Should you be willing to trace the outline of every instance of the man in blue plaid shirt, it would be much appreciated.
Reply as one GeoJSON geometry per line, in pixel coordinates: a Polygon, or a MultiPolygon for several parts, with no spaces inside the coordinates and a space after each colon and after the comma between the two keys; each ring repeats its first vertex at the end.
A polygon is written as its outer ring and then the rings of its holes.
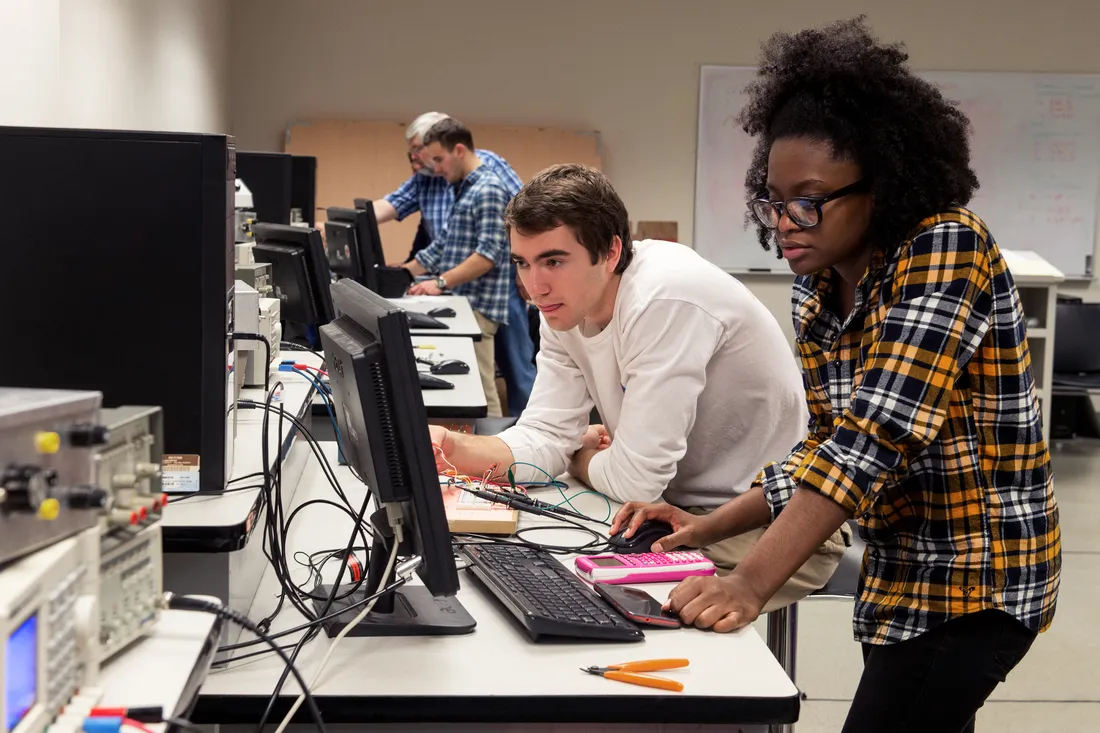
{"type": "MultiPolygon", "coordinates": [[[[436,175],[433,164],[423,155],[423,138],[431,126],[449,117],[441,112],[428,112],[417,117],[408,127],[405,134],[409,147],[408,153],[413,175],[399,188],[373,204],[378,223],[404,219],[417,211],[421,213],[421,226],[406,262],[410,261],[443,231],[454,202],[454,188],[445,178],[436,175]]],[[[513,284],[509,302],[509,318],[495,336],[495,357],[507,385],[508,403],[512,415],[519,416],[526,407],[535,378],[534,345],[530,337],[527,304],[513,284]]],[[[522,181],[506,161],[492,151],[479,149],[473,151],[486,167],[499,177],[511,197],[522,187],[522,181]]]]}
{"type": "Polygon", "coordinates": [[[501,179],[484,164],[475,149],[471,132],[461,122],[448,118],[435,124],[425,135],[423,157],[432,164],[435,172],[455,188],[455,199],[447,221],[430,246],[416,254],[414,260],[404,265],[415,276],[431,273],[437,277],[415,284],[409,293],[416,295],[439,295],[446,289],[469,300],[482,332],[482,338],[475,345],[489,416],[501,416],[502,410],[495,384],[496,367],[494,339],[498,329],[509,322],[509,298],[515,286],[515,278],[503,213],[512,196],[501,179]]]}

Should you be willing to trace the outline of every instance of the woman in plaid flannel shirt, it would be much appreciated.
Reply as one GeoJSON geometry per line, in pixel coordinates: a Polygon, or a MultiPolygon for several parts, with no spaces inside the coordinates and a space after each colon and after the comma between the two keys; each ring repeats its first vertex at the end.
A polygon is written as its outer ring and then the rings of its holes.
{"type": "Polygon", "coordinates": [[[665,519],[676,531],[652,547],[700,546],[771,523],[751,554],[728,577],[690,578],[671,592],[667,606],[698,627],[727,632],[754,621],[767,599],[837,527],[853,516],[867,544],[854,611],[855,638],[862,643],[865,668],[843,731],[973,731],[975,713],[1052,621],[1058,589],[1061,552],[1058,516],[1019,296],[994,238],[978,216],[964,208],[979,183],[969,164],[968,119],[933,86],[911,73],[901,46],[879,44],[861,19],[770,38],[739,122],[759,140],[747,177],[750,213],[765,248],[773,246],[794,272],[793,315],[810,416],[807,434],[783,462],[765,466],[750,490],[704,518],[664,505],[624,504],[611,531],[649,519],[665,519]]]}

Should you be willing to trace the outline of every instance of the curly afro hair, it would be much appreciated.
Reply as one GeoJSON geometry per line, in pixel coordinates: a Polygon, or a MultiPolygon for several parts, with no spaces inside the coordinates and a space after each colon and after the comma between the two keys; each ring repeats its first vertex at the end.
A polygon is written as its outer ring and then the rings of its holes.
{"type": "MultiPolygon", "coordinates": [[[[874,204],[868,235],[870,243],[890,251],[908,237],[919,221],[953,206],[966,206],[979,182],[969,163],[969,119],[932,84],[914,75],[908,68],[908,55],[900,44],[882,45],[867,28],[864,15],[854,19],[792,34],[776,33],[763,46],[757,79],[745,89],[749,99],[737,119],[747,133],[759,137],[745,181],[749,199],[766,196],[768,157],[773,141],[787,137],[804,137],[830,143],[837,158],[855,161],[871,182],[874,204]]],[[[760,245],[769,250],[773,231],[757,224],[760,245]]]]}

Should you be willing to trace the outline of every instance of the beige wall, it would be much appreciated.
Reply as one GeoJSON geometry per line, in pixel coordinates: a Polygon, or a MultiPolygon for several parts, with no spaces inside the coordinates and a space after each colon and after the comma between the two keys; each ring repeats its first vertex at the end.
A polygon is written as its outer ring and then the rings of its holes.
{"type": "Polygon", "coordinates": [[[0,124],[216,132],[228,132],[229,0],[0,0],[0,124]]]}
{"type": "MultiPolygon", "coordinates": [[[[438,0],[233,0],[232,123],[241,147],[282,149],[282,133],[288,121],[317,117],[404,120],[434,108],[468,121],[507,124],[543,124],[601,131],[604,168],[628,204],[633,220],[677,220],[682,241],[690,243],[692,234],[698,73],[700,64],[753,64],[760,43],[775,30],[791,30],[865,12],[882,37],[906,41],[916,67],[929,69],[1100,72],[1100,3],[1096,0],[877,0],[800,0],[438,0]]],[[[789,330],[788,279],[745,279],[789,330]]]]}

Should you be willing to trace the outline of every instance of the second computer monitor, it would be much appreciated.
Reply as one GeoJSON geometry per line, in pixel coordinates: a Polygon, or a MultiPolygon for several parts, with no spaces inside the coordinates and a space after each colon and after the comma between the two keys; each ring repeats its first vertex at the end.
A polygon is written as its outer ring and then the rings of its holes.
{"type": "Polygon", "coordinates": [[[327,209],[328,220],[334,222],[334,231],[331,236],[326,227],[326,236],[330,238],[329,256],[331,265],[336,273],[341,267],[360,273],[346,275],[386,298],[396,298],[404,295],[413,282],[412,274],[404,267],[391,267],[387,266],[372,202],[366,199],[354,199],[356,209],[332,208],[327,209]],[[331,243],[332,235],[338,241],[345,241],[352,235],[348,225],[352,224],[359,247],[357,251],[351,246],[346,252],[333,250],[331,243]],[[358,256],[358,264],[352,261],[358,256]],[[344,260],[337,263],[333,258],[344,260]]]}
{"type": "Polygon", "coordinates": [[[257,223],[252,228],[255,241],[253,255],[256,261],[271,263],[273,286],[279,299],[282,320],[308,327],[325,325],[334,318],[333,304],[330,291],[331,275],[319,229],[277,224],[257,223]]]}
{"type": "Polygon", "coordinates": [[[349,209],[337,207],[331,207],[326,210],[326,238],[328,242],[328,255],[330,267],[337,275],[353,279],[375,292],[379,291],[377,270],[385,264],[377,223],[372,207],[361,209],[349,209]]]}

